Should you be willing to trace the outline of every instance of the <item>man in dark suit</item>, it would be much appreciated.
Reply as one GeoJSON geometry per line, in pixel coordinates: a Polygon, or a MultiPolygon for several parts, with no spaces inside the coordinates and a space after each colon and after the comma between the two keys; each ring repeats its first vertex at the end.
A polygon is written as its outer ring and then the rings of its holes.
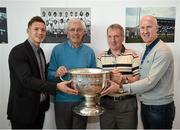
{"type": "Polygon", "coordinates": [[[42,129],[43,127],[44,119],[45,115],[45,111],[47,111],[49,107],[49,94],[55,94],[56,90],[60,90],[66,93],[73,94],[77,95],[78,91],[67,86],[72,81],[66,81],[62,83],[53,83],[46,81],[46,73],[47,68],[46,63],[45,56],[42,49],[40,48],[40,44],[44,39],[46,35],[46,30],[45,23],[40,16],[35,16],[29,21],[27,30],[28,38],[26,41],[14,47],[11,51],[9,55],[9,59],[10,81],[10,89],[7,114],[8,116],[7,118],[11,121],[12,129],[21,129],[19,128],[28,129],[42,129]]]}

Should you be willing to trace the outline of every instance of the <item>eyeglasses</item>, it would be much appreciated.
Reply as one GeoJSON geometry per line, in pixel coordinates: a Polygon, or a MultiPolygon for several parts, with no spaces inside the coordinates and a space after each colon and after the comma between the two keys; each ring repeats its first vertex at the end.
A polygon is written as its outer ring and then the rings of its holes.
{"type": "Polygon", "coordinates": [[[67,30],[71,32],[75,32],[79,33],[83,32],[83,29],[81,28],[76,28],[78,29],[73,28],[71,29],[67,30]]]}

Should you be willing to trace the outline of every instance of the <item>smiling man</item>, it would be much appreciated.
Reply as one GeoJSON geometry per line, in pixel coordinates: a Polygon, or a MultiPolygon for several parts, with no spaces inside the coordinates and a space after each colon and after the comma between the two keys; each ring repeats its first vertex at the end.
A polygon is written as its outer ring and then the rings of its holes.
{"type": "MultiPolygon", "coordinates": [[[[119,86],[126,92],[130,94],[138,94],[140,98],[141,104],[141,118],[145,129],[172,129],[174,119],[175,115],[174,94],[173,89],[174,91],[174,60],[172,52],[170,48],[159,38],[157,33],[158,31],[158,26],[157,19],[153,16],[147,16],[141,17],[140,26],[140,34],[142,38],[146,45],[146,50],[142,53],[140,69],[140,80],[135,82],[121,85],[119,86]]],[[[120,91],[120,90],[117,86],[116,89],[114,87],[114,91],[120,91]]]]}
{"type": "MultiPolygon", "coordinates": [[[[66,41],[55,46],[53,50],[51,55],[50,62],[48,70],[48,79],[51,81],[57,82],[61,82],[59,78],[62,75],[63,79],[67,80],[68,74],[67,73],[69,69],[80,68],[91,68],[96,67],[96,60],[94,52],[91,48],[82,43],[83,35],[84,37],[85,26],[84,22],[79,19],[75,18],[73,18],[69,20],[67,27],[67,35],[68,41],[66,41]]],[[[77,105],[82,101],[84,100],[82,96],[78,95],[73,95],[65,93],[62,91],[58,91],[54,98],[55,106],[55,113],[56,125],[57,129],[86,129],[87,119],[87,117],[81,116],[76,114],[72,111],[73,107],[77,105]]]]}
{"type": "Polygon", "coordinates": [[[103,95],[107,95],[102,97],[101,97],[100,101],[102,106],[105,108],[105,112],[100,116],[100,125],[101,129],[136,129],[137,127],[137,107],[136,96],[134,95],[128,95],[121,92],[113,92],[116,86],[119,90],[119,85],[122,83],[126,84],[129,82],[134,82],[139,79],[139,58],[138,56],[133,50],[125,48],[124,43],[123,45],[124,37],[124,30],[122,26],[118,24],[111,24],[107,29],[107,39],[109,47],[109,49],[98,56],[97,61],[97,67],[104,69],[102,70],[107,70],[112,72],[111,75],[111,86],[101,93],[103,95]]]}
{"type": "Polygon", "coordinates": [[[62,91],[67,91],[72,94],[76,94],[79,93],[75,90],[67,87],[67,82],[57,83],[53,83],[46,80],[47,67],[46,64],[45,56],[43,51],[40,47],[41,42],[43,41],[46,35],[46,30],[45,23],[40,16],[35,16],[29,21],[27,30],[28,38],[22,43],[14,47],[11,51],[9,55],[9,59],[10,83],[10,88],[8,106],[7,114],[9,119],[11,123],[12,129],[42,129],[44,121],[45,116],[45,112],[49,109],[49,94],[55,94],[57,89],[59,89],[62,91]]]}

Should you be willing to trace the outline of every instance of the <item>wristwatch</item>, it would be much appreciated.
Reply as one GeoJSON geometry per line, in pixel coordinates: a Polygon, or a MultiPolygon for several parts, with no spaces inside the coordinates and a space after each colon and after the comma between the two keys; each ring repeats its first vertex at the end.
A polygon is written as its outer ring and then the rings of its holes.
{"type": "Polygon", "coordinates": [[[128,78],[126,75],[125,80],[125,84],[128,84],[129,83],[128,78]]]}

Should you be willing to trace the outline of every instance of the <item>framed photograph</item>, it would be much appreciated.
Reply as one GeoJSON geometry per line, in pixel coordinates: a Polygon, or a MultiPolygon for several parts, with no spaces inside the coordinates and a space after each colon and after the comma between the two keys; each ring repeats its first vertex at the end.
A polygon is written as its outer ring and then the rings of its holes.
{"type": "Polygon", "coordinates": [[[78,18],[84,21],[86,27],[85,34],[83,38],[83,43],[90,43],[91,35],[91,9],[89,8],[41,8],[41,15],[46,24],[47,32],[47,34],[45,40],[42,42],[47,43],[60,43],[66,40],[67,40],[66,30],[67,24],[69,20],[69,19],[74,18],[78,18]]]}
{"type": "Polygon", "coordinates": [[[4,43],[8,43],[8,33],[7,30],[8,32],[7,27],[7,17],[6,8],[4,7],[0,7],[0,44],[4,43]]]}
{"type": "Polygon", "coordinates": [[[126,43],[141,43],[143,42],[140,36],[139,27],[141,17],[145,15],[151,15],[156,16],[159,27],[158,33],[160,38],[165,42],[174,42],[175,36],[175,24],[176,8],[174,7],[159,7],[161,8],[154,7],[150,7],[148,8],[126,8],[126,27],[125,29],[126,43]]]}

